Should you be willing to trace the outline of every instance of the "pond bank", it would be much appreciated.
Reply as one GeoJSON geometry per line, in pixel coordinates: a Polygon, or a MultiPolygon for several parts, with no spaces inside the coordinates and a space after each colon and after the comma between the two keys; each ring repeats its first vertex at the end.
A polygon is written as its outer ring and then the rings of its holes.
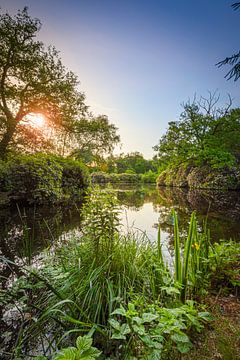
{"type": "Polygon", "coordinates": [[[240,167],[233,167],[231,168],[227,167],[219,169],[212,168],[206,165],[206,166],[197,167],[189,166],[181,166],[163,171],[158,177],[157,182],[157,186],[165,186],[201,189],[229,190],[240,190],[240,167]]]}

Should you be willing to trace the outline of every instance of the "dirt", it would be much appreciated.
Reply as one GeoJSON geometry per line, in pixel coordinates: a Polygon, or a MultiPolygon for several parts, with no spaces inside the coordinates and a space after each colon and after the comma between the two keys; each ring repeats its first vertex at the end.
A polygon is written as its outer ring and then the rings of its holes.
{"type": "Polygon", "coordinates": [[[215,318],[211,325],[205,328],[204,332],[194,339],[194,348],[188,354],[182,355],[181,360],[234,360],[240,360],[240,299],[232,295],[225,297],[211,297],[207,299],[207,304],[211,312],[215,318]]]}

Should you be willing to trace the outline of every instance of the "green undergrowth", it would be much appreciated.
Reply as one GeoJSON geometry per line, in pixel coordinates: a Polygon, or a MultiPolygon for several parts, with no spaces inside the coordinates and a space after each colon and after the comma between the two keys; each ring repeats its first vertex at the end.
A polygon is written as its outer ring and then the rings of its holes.
{"type": "MultiPolygon", "coordinates": [[[[14,264],[22,274],[3,295],[6,306],[17,303],[24,325],[19,327],[19,333],[11,354],[13,359],[27,359],[30,349],[37,344],[42,359],[94,359],[98,356],[102,359],[169,359],[173,354],[178,359],[178,354],[187,353],[193,346],[192,337],[202,331],[205,325],[212,320],[210,313],[198,302],[211,291],[214,283],[221,287],[221,274],[228,279],[227,290],[237,292],[238,284],[237,266],[239,245],[233,242],[212,245],[207,227],[200,232],[195,213],[191,216],[187,238],[182,242],[179,232],[177,214],[173,210],[174,236],[174,269],[170,268],[164,259],[161,248],[160,229],[156,241],[151,243],[144,234],[129,233],[124,236],[119,230],[119,206],[113,192],[109,190],[101,191],[97,188],[89,194],[82,211],[83,223],[82,234],[64,242],[59,241],[46,252],[40,267],[25,267],[14,264]],[[87,356],[82,355],[78,345],[84,343],[84,338],[91,354],[87,356]],[[100,350],[95,352],[92,347],[100,350]]],[[[14,268],[9,260],[3,259],[9,266],[14,268]]]]}

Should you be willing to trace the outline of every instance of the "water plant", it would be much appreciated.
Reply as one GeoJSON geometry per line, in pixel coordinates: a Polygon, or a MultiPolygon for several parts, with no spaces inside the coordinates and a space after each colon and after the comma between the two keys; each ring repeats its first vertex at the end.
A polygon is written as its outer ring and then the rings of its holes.
{"type": "MultiPolygon", "coordinates": [[[[39,345],[40,353],[44,356],[52,357],[61,349],[70,349],[78,337],[91,333],[94,345],[103,352],[103,356],[134,356],[138,358],[159,358],[160,354],[167,357],[169,351],[187,352],[191,347],[190,331],[199,331],[210,318],[206,311],[199,311],[196,303],[188,299],[198,296],[201,289],[207,289],[209,274],[217,269],[221,269],[231,260],[237,261],[233,256],[234,245],[230,246],[228,255],[224,257],[224,247],[210,246],[208,230],[200,232],[195,213],[191,216],[188,235],[183,243],[179,232],[177,214],[173,211],[174,233],[175,269],[169,270],[162,253],[160,229],[155,243],[151,243],[144,234],[135,233],[121,234],[119,230],[119,206],[114,194],[110,189],[102,191],[97,188],[89,194],[82,211],[83,225],[81,236],[77,235],[70,239],[56,242],[45,254],[40,268],[34,268],[34,264],[14,264],[5,259],[10,268],[21,270],[21,276],[5,293],[5,303],[10,302],[17,303],[22,319],[22,324],[13,354],[19,357],[25,356],[34,343],[39,345]]],[[[71,353],[66,350],[61,352],[62,356],[71,353]]],[[[72,356],[76,355],[77,347],[75,347],[72,356]]]]}
{"type": "Polygon", "coordinates": [[[202,285],[201,278],[204,279],[204,275],[208,272],[208,262],[210,242],[210,235],[205,225],[203,232],[199,232],[198,225],[195,212],[192,213],[190,220],[187,238],[183,240],[183,246],[181,246],[177,214],[173,208],[172,212],[174,224],[174,254],[175,258],[174,269],[175,279],[181,289],[181,300],[184,302],[188,293],[193,292],[202,285]]]}

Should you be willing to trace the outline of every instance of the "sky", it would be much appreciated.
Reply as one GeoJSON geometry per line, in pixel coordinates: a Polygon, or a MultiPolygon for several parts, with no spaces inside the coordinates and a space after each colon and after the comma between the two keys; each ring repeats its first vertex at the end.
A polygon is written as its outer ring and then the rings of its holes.
{"type": "Polygon", "coordinates": [[[77,75],[80,81],[80,90],[86,94],[86,102],[94,114],[104,114],[118,127],[121,138],[122,146],[117,152],[125,152],[139,151],[147,158],[151,158],[154,154],[152,147],[157,144],[161,136],[166,132],[169,121],[178,120],[183,109],[182,104],[197,95],[207,96],[208,91],[218,91],[221,96],[219,106],[224,105],[227,101],[227,94],[232,95],[234,107],[240,106],[239,91],[240,82],[227,81],[224,77],[229,67],[217,68],[215,63],[239,51],[239,38],[240,11],[234,11],[230,6],[234,1],[220,0],[99,0],[1,0],[0,5],[3,12],[7,11],[13,15],[19,9],[28,6],[30,16],[41,19],[42,27],[38,37],[47,45],[52,44],[59,50],[63,64],[77,75]]]}

